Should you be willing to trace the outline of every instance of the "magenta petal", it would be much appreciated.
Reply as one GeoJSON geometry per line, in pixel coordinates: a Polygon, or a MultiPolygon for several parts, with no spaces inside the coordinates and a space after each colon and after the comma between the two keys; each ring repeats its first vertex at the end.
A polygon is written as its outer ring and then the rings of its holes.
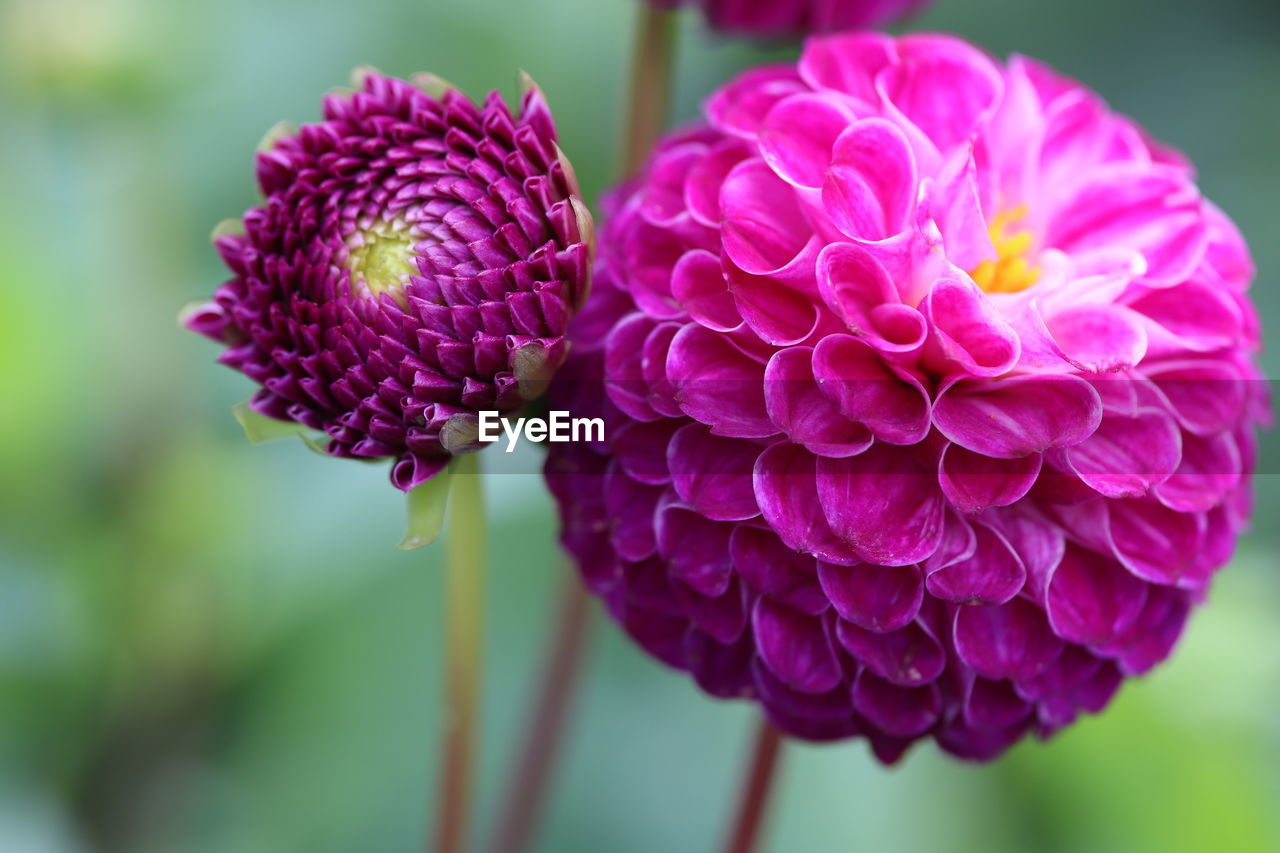
{"type": "Polygon", "coordinates": [[[668,447],[667,459],[673,484],[680,497],[707,518],[723,521],[736,521],[752,518],[759,514],[753,491],[752,472],[759,449],[757,445],[741,440],[720,437],[712,434],[702,424],[687,424],[675,433],[668,447]]]}
{"type": "Polygon", "coordinates": [[[792,688],[805,693],[823,693],[836,687],[842,679],[841,668],[831,641],[820,619],[803,614],[761,597],[756,603],[752,616],[752,624],[762,660],[772,673],[792,688]]]}
{"type": "MultiPolygon", "coordinates": [[[[1240,310],[1229,295],[1218,289],[1192,280],[1170,288],[1151,289],[1128,304],[1130,309],[1148,318],[1172,339],[1163,343],[1171,352],[1186,348],[1201,353],[1232,346],[1241,338],[1243,322],[1240,310]]],[[[1161,346],[1161,335],[1157,332],[1155,346],[1161,346]]]]}
{"type": "Polygon", "coordinates": [[[734,437],[766,437],[777,433],[765,410],[763,391],[763,366],[744,355],[721,336],[698,325],[690,324],[679,331],[671,343],[667,364],[667,373],[676,390],[676,400],[681,410],[692,418],[710,426],[713,434],[734,437]]]}
{"type": "Polygon", "coordinates": [[[925,202],[930,216],[935,222],[942,236],[948,260],[961,269],[972,270],[985,260],[995,260],[997,256],[981,206],[976,167],[972,151],[962,147],[945,163],[942,171],[936,180],[923,182],[926,194],[925,202]]]}
{"type": "Polygon", "coordinates": [[[1176,424],[1166,414],[1146,408],[1129,417],[1109,412],[1091,437],[1064,451],[1065,457],[1081,480],[1106,497],[1141,497],[1154,485],[1165,481],[1178,466],[1181,456],[1181,436],[1176,424]]]}
{"type": "Polygon", "coordinates": [[[818,307],[805,294],[792,289],[777,279],[743,272],[731,266],[727,273],[736,311],[758,337],[765,342],[777,346],[788,346],[807,339],[814,331],[820,320],[818,307]]]}
{"type": "Polygon", "coordinates": [[[771,421],[793,441],[803,445],[817,455],[837,457],[855,455],[870,446],[872,438],[866,427],[843,416],[834,404],[822,393],[814,379],[811,364],[813,350],[803,347],[793,347],[776,352],[765,369],[765,393],[766,405],[771,421]]]}
{"type": "Polygon", "coordinates": [[[1166,362],[1148,367],[1144,366],[1144,373],[1166,398],[1183,428],[1197,435],[1205,436],[1230,428],[1240,418],[1246,399],[1247,383],[1231,364],[1221,360],[1205,359],[1193,361],[1166,362]]]}
{"type": "Polygon", "coordinates": [[[832,97],[811,93],[792,95],[778,103],[770,110],[759,135],[760,150],[766,161],[781,178],[800,187],[816,188],[821,186],[832,159],[832,151],[838,137],[851,124],[852,114],[832,97]]]}
{"type": "Polygon", "coordinates": [[[879,87],[884,98],[925,134],[941,152],[969,138],[998,102],[1003,88],[1001,76],[988,58],[975,48],[953,37],[934,35],[912,35],[899,40],[899,51],[903,61],[888,67],[878,79],[879,87]]]}
{"type": "Polygon", "coordinates": [[[684,254],[676,264],[672,272],[672,294],[695,321],[709,329],[719,332],[731,331],[741,325],[742,319],[737,310],[718,258],[711,253],[703,250],[695,250],[684,254]]]}
{"type": "Polygon", "coordinates": [[[819,506],[815,472],[816,458],[807,449],[786,443],[778,443],[759,454],[754,471],[754,489],[763,517],[790,549],[839,564],[853,564],[861,560],[849,545],[840,540],[830,528],[819,506]]]}
{"type": "Polygon", "coordinates": [[[905,565],[923,560],[937,549],[942,537],[944,503],[931,471],[921,464],[912,450],[876,443],[861,455],[843,459],[818,459],[817,474],[818,496],[824,513],[833,531],[867,561],[887,565],[905,565]]]}
{"type": "Polygon", "coordinates": [[[874,672],[892,682],[904,686],[917,686],[931,682],[943,673],[946,663],[946,653],[938,639],[917,621],[896,631],[885,633],[871,632],[845,621],[837,621],[836,634],[841,645],[851,654],[874,672]]]}
{"type": "Polygon", "coordinates": [[[902,304],[889,272],[868,248],[854,243],[835,243],[825,247],[818,257],[817,272],[819,294],[827,305],[845,324],[850,331],[864,340],[877,350],[888,353],[910,352],[922,346],[927,332],[927,322],[918,309],[902,304]]]}
{"type": "Polygon", "coordinates": [[[850,237],[871,240],[882,240],[903,231],[911,218],[916,198],[916,164],[909,145],[901,130],[884,119],[870,118],[856,122],[845,130],[836,141],[830,167],[822,187],[822,201],[827,213],[838,228],[850,237]]]}
{"type": "Polygon", "coordinates": [[[1149,498],[1113,501],[1108,502],[1109,532],[1116,557],[1138,577],[1160,584],[1195,584],[1203,580],[1190,574],[1205,534],[1205,520],[1202,514],[1176,512],[1149,498]]]}
{"type": "Polygon", "coordinates": [[[1145,673],[1168,656],[1182,633],[1190,608],[1190,594],[1185,591],[1162,586],[1149,587],[1146,603],[1138,617],[1117,641],[1108,646],[1107,653],[1117,656],[1120,667],[1126,674],[1135,675],[1145,673]]]}
{"type": "Polygon", "coordinates": [[[1041,469],[1042,457],[1039,453],[1013,459],[998,459],[976,453],[955,444],[948,444],[942,454],[939,470],[939,482],[943,492],[951,503],[962,512],[971,513],[979,512],[993,506],[1005,506],[1015,503],[1027,493],[1035,482],[1041,469]]]}
{"type": "Polygon", "coordinates": [[[975,551],[971,556],[929,574],[926,581],[928,592],[934,597],[962,604],[1003,604],[1021,591],[1026,580],[1027,572],[1020,558],[1002,536],[984,525],[976,524],[972,526],[976,537],[975,551]]]}
{"type": "Polygon", "coordinates": [[[1064,357],[1075,367],[1093,373],[1110,373],[1132,367],[1142,360],[1147,351],[1148,341],[1146,333],[1137,315],[1120,306],[1085,305],[1073,307],[1057,312],[1046,318],[1046,328],[1064,357]]]}
{"type": "Polygon", "coordinates": [[[1089,383],[1077,377],[1063,376],[1022,376],[993,380],[960,380],[943,389],[934,404],[934,423],[948,439],[977,453],[998,458],[1015,458],[1057,446],[1068,446],[1082,441],[1097,429],[1102,413],[1100,398],[1089,383]]]}
{"type": "Polygon", "coordinates": [[[852,688],[852,701],[855,709],[872,723],[889,734],[900,737],[914,737],[928,730],[937,720],[942,709],[942,701],[937,685],[931,684],[913,688],[896,685],[865,670],[859,674],[852,688]]]}
{"type": "Polygon", "coordinates": [[[1182,434],[1182,453],[1180,463],[1175,473],[1154,488],[1154,495],[1163,505],[1180,512],[1202,512],[1217,506],[1230,491],[1240,482],[1243,470],[1241,457],[1236,442],[1227,431],[1205,439],[1188,433],[1182,434]]]}
{"type": "Polygon", "coordinates": [[[815,558],[798,553],[785,545],[773,531],[745,525],[737,525],[730,538],[730,554],[734,568],[749,586],[787,606],[805,613],[817,614],[829,608],[830,604],[819,583],[815,558]]]}
{"type": "Polygon", "coordinates": [[[988,298],[968,277],[963,279],[943,278],[936,281],[921,304],[921,311],[930,322],[941,356],[957,365],[964,373],[975,376],[998,376],[1010,370],[1018,361],[1021,351],[1018,335],[994,307],[988,298]]]}
{"type": "Polygon", "coordinates": [[[1141,612],[1146,602],[1148,585],[1117,563],[1114,559],[1074,545],[1068,545],[1061,562],[1052,575],[1046,597],[1046,609],[1055,633],[1069,641],[1091,646],[1099,646],[1114,641],[1131,625],[1141,612]]]}
{"type": "Polygon", "coordinates": [[[615,461],[610,465],[605,478],[606,508],[612,523],[610,540],[617,552],[627,560],[638,561],[651,556],[657,547],[654,535],[654,517],[662,488],[640,483],[623,473],[615,461]]]}
{"type": "Polygon", "coordinates": [[[799,64],[799,72],[806,83],[815,89],[833,90],[862,102],[868,109],[879,101],[874,81],[880,71],[897,57],[893,38],[878,32],[864,31],[835,34],[809,40],[805,43],[799,64]]]}
{"type": "Polygon", "coordinates": [[[729,551],[729,541],[732,525],[710,521],[695,512],[675,504],[668,504],[659,511],[656,518],[657,549],[669,567],[671,576],[680,580],[702,595],[712,597],[722,595],[728,589],[732,575],[729,551]]]}
{"type": "Polygon", "coordinates": [[[996,681],[983,678],[974,678],[968,687],[963,709],[964,720],[969,726],[979,730],[1001,730],[1013,726],[1026,719],[1032,711],[1032,705],[1018,696],[1012,684],[1003,680],[996,681]]]}
{"type": "Polygon", "coordinates": [[[1038,514],[1013,507],[1007,509],[994,509],[983,514],[982,521],[997,530],[1019,556],[1027,570],[1027,582],[1025,594],[1037,601],[1042,601],[1051,573],[1058,565],[1065,547],[1063,531],[1058,525],[1042,518],[1038,514]]]}
{"type": "Polygon", "coordinates": [[[852,337],[845,335],[830,335],[819,342],[813,353],[813,374],[823,393],[833,401],[845,417],[863,424],[878,438],[888,443],[904,445],[918,443],[928,433],[930,424],[930,403],[922,382],[904,371],[886,364],[874,350],[852,337]]]}
{"type": "Polygon", "coordinates": [[[879,633],[899,630],[915,619],[923,599],[923,585],[919,569],[915,566],[886,566],[864,563],[852,566],[840,566],[819,562],[818,575],[824,592],[841,618],[868,630],[879,633]]]}
{"type": "Polygon", "coordinates": [[[720,204],[723,217],[721,236],[726,254],[740,268],[749,273],[760,275],[771,273],[784,267],[801,252],[811,235],[805,215],[793,188],[778,177],[762,159],[751,159],[738,164],[727,177],[721,189],[720,204]]]}
{"type": "Polygon", "coordinates": [[[1172,169],[1156,169],[1146,164],[1133,163],[1097,170],[1054,215],[1046,244],[1077,255],[1093,249],[1131,248],[1141,252],[1147,262],[1145,280],[1155,285],[1173,285],[1186,279],[1204,255],[1207,244],[1207,233],[1199,195],[1186,176],[1172,169]]]}
{"type": "Polygon", "coordinates": [[[780,100],[806,89],[791,65],[770,65],[751,70],[739,76],[718,91],[706,104],[706,113],[712,126],[726,133],[754,140],[770,110],[780,100]]]}
{"type": "Polygon", "coordinates": [[[964,605],[956,608],[954,633],[957,655],[979,674],[992,679],[1008,678],[1019,679],[1032,677],[1055,659],[1062,651],[1063,643],[1051,630],[1045,615],[1039,608],[1022,598],[1016,598],[1002,605],[964,605]]]}

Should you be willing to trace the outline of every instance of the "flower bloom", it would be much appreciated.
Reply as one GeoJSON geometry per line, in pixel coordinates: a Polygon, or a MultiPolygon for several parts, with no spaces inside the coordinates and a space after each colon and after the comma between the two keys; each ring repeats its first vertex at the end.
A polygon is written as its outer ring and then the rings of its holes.
{"type": "Polygon", "coordinates": [[[1164,660],[1247,522],[1257,423],[1270,415],[1258,371],[1259,328],[1246,289],[1254,273],[1247,248],[1230,220],[1198,194],[1189,165],[1077,83],[1019,56],[1002,65],[956,38],[855,33],[810,39],[798,64],[748,70],[708,100],[705,124],[665,138],[640,176],[610,197],[594,301],[575,323],[575,355],[553,387],[558,406],[606,418],[606,442],[554,448],[547,475],[560,504],[564,541],[589,585],[636,642],[716,696],[753,698],[782,731],[811,740],[863,735],[885,762],[926,736],[959,757],[989,759],[1030,731],[1043,737],[1106,705],[1122,681],[1164,660]]]}
{"type": "Polygon", "coordinates": [[[702,9],[712,27],[722,31],[762,37],[779,36],[884,25],[921,10],[931,0],[649,0],[656,5],[667,7],[696,6],[702,9]]]}
{"type": "Polygon", "coordinates": [[[253,411],[328,433],[327,452],[338,457],[395,458],[391,481],[406,492],[439,472],[454,453],[476,447],[478,410],[510,412],[541,391],[566,354],[566,326],[589,288],[591,223],[571,172],[556,146],[555,125],[539,89],[529,84],[515,116],[495,92],[480,107],[432,76],[417,78],[424,88],[366,71],[354,93],[326,97],[323,120],[277,140],[257,156],[257,178],[266,202],[244,214],[243,233],[217,235],[214,243],[233,276],[217,290],[212,301],[187,315],[185,325],[228,346],[218,359],[262,386],[248,404],[253,411]]]}

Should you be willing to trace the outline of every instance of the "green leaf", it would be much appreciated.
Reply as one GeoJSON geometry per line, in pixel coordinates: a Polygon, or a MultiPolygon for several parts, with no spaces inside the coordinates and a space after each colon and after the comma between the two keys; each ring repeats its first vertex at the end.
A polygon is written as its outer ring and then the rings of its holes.
{"type": "Polygon", "coordinates": [[[278,439],[299,437],[307,434],[307,429],[300,424],[269,418],[250,409],[246,401],[232,407],[232,413],[244,431],[246,436],[251,443],[257,444],[278,439]]]}
{"type": "Polygon", "coordinates": [[[396,546],[403,550],[410,550],[432,544],[439,536],[442,529],[448,502],[453,464],[438,474],[410,491],[407,496],[408,520],[405,538],[396,546]]]}

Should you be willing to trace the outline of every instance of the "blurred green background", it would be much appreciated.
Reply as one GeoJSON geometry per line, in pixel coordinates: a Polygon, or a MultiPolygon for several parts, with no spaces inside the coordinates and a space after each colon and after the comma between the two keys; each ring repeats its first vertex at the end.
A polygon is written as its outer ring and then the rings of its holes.
{"type": "MultiPolygon", "coordinates": [[[[173,317],[181,303],[209,293],[223,275],[206,236],[214,223],[255,203],[251,155],[263,132],[281,119],[315,120],[321,95],[363,62],[400,75],[430,68],[476,96],[495,86],[512,94],[517,67],[538,78],[557,112],[563,143],[593,197],[613,170],[633,0],[221,0],[3,0],[0,24],[0,851],[319,851],[417,850],[433,785],[440,672],[440,551],[397,552],[403,508],[380,468],[319,460],[298,442],[250,447],[228,411],[251,391],[246,380],[214,364],[215,346],[179,331],[173,317]]],[[[862,743],[788,749],[770,835],[772,851],[1090,851],[1280,851],[1280,531],[1275,476],[1261,477],[1257,525],[1168,666],[1124,690],[1107,715],[1086,720],[1048,744],[1026,743],[989,768],[954,764],[926,745],[891,772],[874,765],[862,743]]],[[[1255,294],[1270,327],[1279,325],[1280,12],[1273,0],[942,0],[913,27],[956,31],[997,53],[1027,52],[1086,82],[1199,164],[1203,189],[1241,224],[1262,270],[1255,294]]],[[[558,853],[714,849],[736,792],[754,717],[746,706],[713,702],[626,644],[598,615],[582,693],[538,849],[558,853]]],[[[489,477],[495,533],[478,824],[488,825],[523,721],[559,577],[549,502],[534,476],[489,477]]],[[[703,94],[737,68],[795,48],[757,51],[715,40],[683,20],[678,113],[689,118],[703,94]]],[[[1268,440],[1262,469],[1278,471],[1275,439],[1268,440]]]]}

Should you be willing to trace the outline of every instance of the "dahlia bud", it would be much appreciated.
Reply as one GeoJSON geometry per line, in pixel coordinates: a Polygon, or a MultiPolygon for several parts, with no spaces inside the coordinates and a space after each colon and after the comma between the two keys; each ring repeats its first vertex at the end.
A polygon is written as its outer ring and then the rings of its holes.
{"type": "Polygon", "coordinates": [[[713,28],[721,31],[760,37],[772,37],[886,25],[921,10],[931,0],[648,0],[655,5],[670,8],[693,6],[700,8],[713,28]]]}
{"type": "Polygon", "coordinates": [[[852,33],[810,39],[797,66],[750,70],[708,100],[705,124],[662,140],[641,176],[608,199],[595,298],[575,323],[576,353],[553,388],[557,406],[606,419],[606,442],[553,448],[547,475],[560,504],[564,543],[616,620],[652,655],[691,674],[709,694],[752,698],[782,731],[812,740],[863,735],[886,762],[923,737],[964,758],[989,759],[1031,731],[1044,737],[1108,703],[1120,683],[1165,659],[1249,520],[1256,424],[1270,416],[1256,359],[1261,334],[1246,290],[1254,272],[1245,242],[1227,217],[1198,193],[1189,165],[1081,85],[1021,56],[1001,65],[957,38],[852,33]]]}
{"type": "Polygon", "coordinates": [[[420,75],[410,83],[363,69],[357,73],[357,91],[325,98],[323,122],[270,134],[257,157],[257,177],[266,201],[214,235],[214,243],[232,275],[208,303],[185,314],[185,326],[227,345],[219,360],[262,386],[247,404],[252,413],[325,433],[324,452],[339,457],[394,459],[390,480],[406,492],[439,474],[454,454],[477,449],[478,411],[512,412],[540,393],[567,353],[566,328],[588,291],[593,226],[569,165],[558,148],[552,116],[540,91],[526,78],[519,111],[514,116],[495,91],[479,106],[434,76],[420,75]]]}

